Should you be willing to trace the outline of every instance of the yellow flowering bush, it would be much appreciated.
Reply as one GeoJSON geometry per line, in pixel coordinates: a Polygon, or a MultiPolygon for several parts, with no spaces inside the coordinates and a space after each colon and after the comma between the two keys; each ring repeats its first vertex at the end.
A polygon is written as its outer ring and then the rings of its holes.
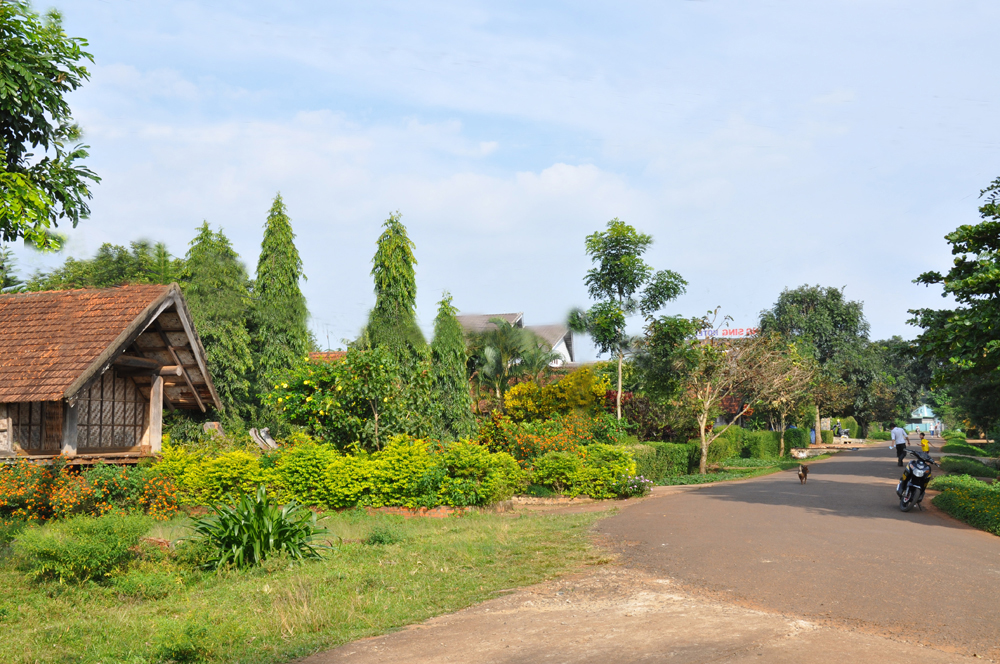
{"type": "Polygon", "coordinates": [[[504,402],[506,414],[514,421],[529,421],[548,418],[556,414],[584,411],[593,411],[601,407],[610,384],[607,379],[596,376],[589,367],[582,367],[556,382],[540,388],[533,380],[517,384],[506,392],[504,402]]]}

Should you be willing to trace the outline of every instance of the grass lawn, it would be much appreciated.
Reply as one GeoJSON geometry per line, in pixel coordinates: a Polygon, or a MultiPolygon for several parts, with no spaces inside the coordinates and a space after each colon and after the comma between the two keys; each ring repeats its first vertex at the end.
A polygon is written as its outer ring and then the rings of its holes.
{"type": "Polygon", "coordinates": [[[661,486],[692,485],[751,478],[771,474],[777,472],[796,468],[801,464],[806,464],[830,458],[829,453],[804,460],[791,459],[771,460],[752,459],[743,461],[748,463],[747,467],[735,467],[737,460],[726,460],[721,470],[709,471],[706,475],[697,474],[683,475],[666,478],[658,483],[661,486]]]}
{"type": "MultiPolygon", "coordinates": [[[[408,519],[350,511],[325,517],[323,524],[342,540],[325,560],[290,566],[280,559],[253,571],[213,573],[186,571],[167,561],[146,561],[110,585],[33,584],[14,568],[9,555],[0,560],[0,650],[4,662],[145,663],[164,661],[282,662],[364,637],[382,633],[494,597],[501,590],[531,584],[600,559],[589,544],[588,529],[600,515],[505,515],[479,514],[443,519],[408,519]],[[374,532],[376,541],[396,543],[364,544],[374,532]]],[[[150,536],[174,539],[184,532],[182,519],[155,527],[150,536]]]]}

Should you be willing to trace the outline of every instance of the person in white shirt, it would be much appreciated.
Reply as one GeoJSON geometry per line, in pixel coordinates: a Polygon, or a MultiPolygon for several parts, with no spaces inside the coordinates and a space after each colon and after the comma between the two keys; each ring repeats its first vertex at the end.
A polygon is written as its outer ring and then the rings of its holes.
{"type": "Polygon", "coordinates": [[[896,450],[898,462],[898,466],[903,466],[903,460],[906,454],[906,449],[908,442],[906,431],[897,425],[891,429],[891,436],[893,443],[890,447],[894,446],[896,450]]]}

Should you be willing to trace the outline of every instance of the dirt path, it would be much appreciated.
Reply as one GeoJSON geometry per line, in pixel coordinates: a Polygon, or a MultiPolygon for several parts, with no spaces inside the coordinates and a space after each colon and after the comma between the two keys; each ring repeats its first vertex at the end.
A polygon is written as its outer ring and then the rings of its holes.
{"type": "Polygon", "coordinates": [[[897,509],[892,489],[898,469],[888,448],[845,454],[816,464],[805,487],[789,471],[749,481],[679,489],[660,489],[654,497],[632,503],[596,527],[606,546],[619,553],[617,562],[573,577],[534,586],[454,614],[442,616],[397,633],[356,642],[304,660],[307,664],[397,662],[710,662],[840,662],[848,658],[852,664],[902,662],[929,663],[1000,659],[1000,539],[968,528],[932,509],[903,515],[897,509]]]}

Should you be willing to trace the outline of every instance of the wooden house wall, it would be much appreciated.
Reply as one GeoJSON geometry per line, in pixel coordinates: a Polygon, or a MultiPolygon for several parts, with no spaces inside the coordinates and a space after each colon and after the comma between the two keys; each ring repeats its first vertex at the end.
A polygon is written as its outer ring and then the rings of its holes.
{"type": "Polygon", "coordinates": [[[13,446],[11,426],[11,421],[9,417],[7,404],[0,403],[0,455],[5,455],[13,453],[13,446]]]}
{"type": "Polygon", "coordinates": [[[108,371],[93,385],[77,399],[77,448],[81,451],[131,448],[141,445],[148,423],[148,399],[141,394],[132,377],[119,375],[114,369],[108,371]]]}
{"type": "Polygon", "coordinates": [[[23,402],[6,404],[6,408],[10,423],[10,436],[12,444],[29,453],[42,454],[58,454],[61,448],[63,433],[63,402],[23,402]]]}

